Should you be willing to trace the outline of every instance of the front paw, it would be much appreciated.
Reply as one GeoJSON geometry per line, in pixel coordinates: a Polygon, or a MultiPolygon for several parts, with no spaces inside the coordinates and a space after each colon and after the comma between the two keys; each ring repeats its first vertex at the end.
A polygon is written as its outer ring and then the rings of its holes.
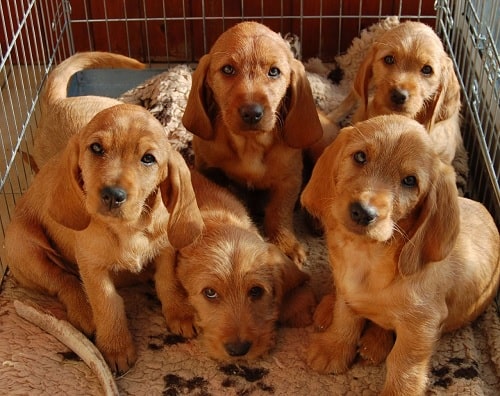
{"type": "Polygon", "coordinates": [[[166,321],[168,330],[174,334],[180,335],[186,338],[193,338],[197,336],[198,332],[195,325],[195,310],[190,303],[178,301],[175,303],[166,304],[163,309],[163,313],[166,321]]]}
{"type": "Polygon", "coordinates": [[[325,331],[331,324],[333,320],[333,314],[335,302],[335,293],[331,293],[326,295],[322,298],[315,311],[313,317],[314,326],[317,331],[325,331]]]}
{"type": "Polygon", "coordinates": [[[312,336],[311,342],[308,351],[307,362],[311,368],[320,373],[342,373],[348,370],[356,355],[356,345],[344,342],[340,339],[334,339],[330,333],[317,333],[312,336]]]}
{"type": "Polygon", "coordinates": [[[96,345],[101,352],[104,358],[108,364],[112,373],[116,376],[124,375],[135,363],[137,359],[137,355],[136,350],[129,333],[127,336],[115,337],[111,343],[100,341],[99,337],[96,337],[96,345]]]}
{"type": "Polygon", "coordinates": [[[373,364],[377,365],[385,361],[394,344],[394,334],[392,331],[386,330],[372,323],[369,323],[358,343],[358,349],[360,357],[367,363],[373,364]]]}
{"type": "Polygon", "coordinates": [[[302,266],[306,260],[307,256],[306,251],[301,243],[291,234],[287,234],[287,236],[283,236],[274,238],[270,238],[271,242],[273,243],[287,256],[300,268],[302,268],[302,266]]]}

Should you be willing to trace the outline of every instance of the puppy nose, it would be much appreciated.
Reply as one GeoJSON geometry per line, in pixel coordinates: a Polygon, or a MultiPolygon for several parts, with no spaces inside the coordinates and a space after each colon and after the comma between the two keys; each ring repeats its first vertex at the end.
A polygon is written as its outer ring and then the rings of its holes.
{"type": "Polygon", "coordinates": [[[236,341],[238,342],[230,343],[226,343],[224,346],[226,350],[229,355],[234,357],[243,356],[247,354],[250,349],[252,345],[252,343],[248,341],[236,341]]]}
{"type": "Polygon", "coordinates": [[[358,202],[355,202],[350,205],[350,212],[352,220],[358,224],[364,226],[366,226],[374,222],[378,218],[378,213],[376,209],[372,206],[358,202]]]}
{"type": "Polygon", "coordinates": [[[116,208],[123,204],[127,200],[127,195],[126,191],[119,187],[111,187],[107,186],[109,187],[104,187],[101,191],[101,198],[104,204],[110,209],[116,208]]]}
{"type": "Polygon", "coordinates": [[[393,89],[391,93],[391,101],[395,104],[400,105],[404,104],[407,100],[409,96],[409,92],[407,90],[399,89],[393,89]]]}
{"type": "Polygon", "coordinates": [[[243,121],[248,124],[255,124],[259,122],[262,118],[264,113],[264,109],[261,105],[256,103],[252,103],[241,107],[239,110],[240,115],[243,121]]]}

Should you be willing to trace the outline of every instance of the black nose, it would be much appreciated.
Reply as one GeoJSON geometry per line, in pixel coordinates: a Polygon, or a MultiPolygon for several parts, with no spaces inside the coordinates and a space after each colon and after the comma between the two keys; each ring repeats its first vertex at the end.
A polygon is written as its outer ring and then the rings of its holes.
{"type": "Polygon", "coordinates": [[[241,117],[244,122],[251,125],[258,123],[262,119],[264,112],[263,107],[259,104],[254,103],[250,104],[240,107],[239,112],[241,117]]]}
{"type": "Polygon", "coordinates": [[[101,191],[101,198],[104,204],[110,209],[117,208],[125,202],[127,198],[127,194],[125,190],[119,187],[111,187],[107,186],[109,187],[104,187],[101,191]]]}
{"type": "Polygon", "coordinates": [[[404,104],[407,100],[409,96],[409,92],[407,90],[397,89],[393,89],[391,93],[391,100],[394,104],[399,105],[400,105],[404,104]]]}
{"type": "Polygon", "coordinates": [[[238,342],[230,343],[226,343],[224,346],[226,350],[229,355],[234,357],[243,356],[247,354],[250,349],[252,345],[252,343],[248,341],[236,341],[238,342]]]}
{"type": "Polygon", "coordinates": [[[352,220],[358,224],[364,226],[366,226],[374,222],[378,218],[378,213],[376,209],[372,206],[358,202],[355,202],[350,205],[350,211],[352,220]]]}

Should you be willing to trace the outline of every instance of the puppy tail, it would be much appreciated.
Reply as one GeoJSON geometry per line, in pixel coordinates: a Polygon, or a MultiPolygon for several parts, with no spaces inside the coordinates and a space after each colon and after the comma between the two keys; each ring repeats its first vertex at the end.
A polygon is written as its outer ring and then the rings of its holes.
{"type": "Polygon", "coordinates": [[[106,52],[94,51],[77,53],[68,58],[61,63],[50,73],[45,86],[45,101],[41,101],[49,104],[67,97],[67,87],[72,76],[77,72],[85,69],[104,68],[144,69],[146,65],[136,60],[122,55],[106,52]]]}

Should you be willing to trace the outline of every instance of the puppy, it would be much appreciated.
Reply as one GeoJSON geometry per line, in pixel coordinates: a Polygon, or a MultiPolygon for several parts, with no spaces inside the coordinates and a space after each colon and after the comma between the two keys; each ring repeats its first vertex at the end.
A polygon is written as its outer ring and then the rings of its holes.
{"type": "Polygon", "coordinates": [[[41,118],[34,136],[34,147],[31,162],[35,172],[42,166],[56,153],[62,150],[68,142],[69,138],[89,122],[92,117],[102,110],[120,103],[118,100],[106,97],[96,96],[87,96],[67,97],[67,90],[70,79],[75,73],[84,69],[101,68],[120,68],[143,69],[145,65],[131,58],[116,54],[96,51],[78,53],[66,59],[51,71],[45,84],[40,100],[41,118]]]}
{"type": "Polygon", "coordinates": [[[313,335],[308,353],[308,362],[316,371],[340,373],[347,370],[355,357],[357,344],[367,318],[384,329],[396,331],[396,341],[386,361],[387,371],[382,395],[416,395],[425,393],[428,367],[435,345],[442,332],[454,330],[476,319],[496,295],[500,276],[499,254],[500,242],[498,230],[491,216],[480,203],[457,196],[452,167],[440,160],[432,141],[421,124],[404,116],[393,115],[375,117],[342,130],[337,138],[325,151],[318,161],[309,182],[302,193],[301,202],[307,209],[320,218],[326,231],[327,243],[336,291],[332,323],[324,332],[313,335]]]}
{"type": "MultiPolygon", "coordinates": [[[[17,204],[12,220],[6,231],[5,244],[9,268],[20,284],[57,297],[66,306],[68,321],[88,335],[95,333],[95,341],[113,372],[120,373],[127,371],[137,358],[128,327],[122,299],[116,291],[115,282],[128,274],[139,274],[152,261],[162,248],[170,245],[178,249],[190,243],[201,233],[202,222],[191,185],[189,171],[180,154],[170,148],[167,137],[160,123],[146,110],[138,106],[121,104],[102,110],[78,133],[71,137],[66,148],[47,162],[35,177],[32,184],[17,204]]],[[[156,282],[161,284],[162,279],[157,277],[156,282]]]]}
{"type": "Polygon", "coordinates": [[[431,27],[421,22],[406,21],[385,32],[376,40],[359,68],[353,83],[352,91],[336,110],[327,116],[333,121],[338,123],[357,105],[353,118],[354,123],[377,115],[392,114],[404,115],[420,122],[425,126],[433,141],[435,149],[446,163],[453,163],[457,173],[457,182],[462,194],[466,187],[468,172],[467,156],[460,132],[460,86],[455,73],[452,60],[445,51],[440,39],[431,27]]]}
{"type": "MultiPolygon", "coordinates": [[[[227,190],[219,186],[194,170],[192,176],[193,186],[204,224],[202,235],[192,244],[181,249],[178,254],[176,274],[170,273],[171,281],[164,283],[165,300],[170,302],[169,306],[163,306],[170,330],[188,337],[193,337],[199,332],[210,356],[219,360],[243,358],[254,359],[268,352],[275,344],[277,322],[290,326],[305,326],[311,323],[315,304],[315,295],[306,283],[310,276],[301,270],[275,245],[264,241],[242,203],[227,190]]],[[[175,266],[170,263],[171,257],[169,252],[158,259],[167,262],[160,266],[167,271],[175,266]]]]}
{"type": "Polygon", "coordinates": [[[194,73],[192,86],[182,121],[185,127],[194,134],[193,141],[196,168],[203,172],[214,168],[223,172],[228,178],[246,188],[269,191],[269,199],[265,206],[264,227],[267,237],[296,263],[302,263],[305,259],[305,250],[295,236],[293,225],[293,211],[301,189],[302,177],[302,150],[310,146],[322,137],[322,128],[318,118],[312,93],[302,64],[294,58],[289,46],[278,33],[257,22],[242,22],[229,29],[218,38],[208,54],[202,57],[194,73]]]}

